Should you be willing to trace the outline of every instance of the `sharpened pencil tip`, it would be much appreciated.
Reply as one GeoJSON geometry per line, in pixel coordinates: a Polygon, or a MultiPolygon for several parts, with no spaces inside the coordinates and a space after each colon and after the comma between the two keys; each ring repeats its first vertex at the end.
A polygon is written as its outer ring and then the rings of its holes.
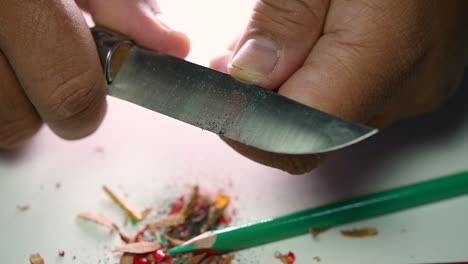
{"type": "Polygon", "coordinates": [[[191,245],[181,245],[174,247],[168,250],[167,253],[172,256],[174,256],[178,254],[187,253],[195,250],[196,249],[195,246],[191,245]]]}

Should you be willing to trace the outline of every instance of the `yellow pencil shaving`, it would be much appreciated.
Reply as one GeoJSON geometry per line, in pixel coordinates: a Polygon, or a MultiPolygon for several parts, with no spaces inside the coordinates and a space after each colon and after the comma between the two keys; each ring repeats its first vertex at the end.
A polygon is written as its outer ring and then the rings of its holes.
{"type": "Polygon", "coordinates": [[[222,194],[218,194],[215,198],[215,200],[214,204],[217,209],[221,209],[222,210],[226,208],[229,205],[230,201],[230,197],[226,195],[222,194]]]}
{"type": "Polygon", "coordinates": [[[135,220],[137,221],[141,221],[142,220],[142,216],[140,212],[139,211],[134,209],[128,205],[126,201],[111,190],[106,186],[104,184],[103,189],[108,196],[116,203],[129,215],[135,220]]]}
{"type": "Polygon", "coordinates": [[[367,228],[355,229],[347,230],[343,230],[342,229],[341,234],[346,237],[359,238],[372,236],[376,236],[378,234],[378,230],[375,228],[369,227],[365,227],[367,228]]]}

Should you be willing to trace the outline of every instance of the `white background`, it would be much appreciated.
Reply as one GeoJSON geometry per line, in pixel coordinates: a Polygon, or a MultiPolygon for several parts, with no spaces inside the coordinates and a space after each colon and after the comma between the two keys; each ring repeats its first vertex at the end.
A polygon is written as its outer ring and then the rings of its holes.
{"type": "MultiPolygon", "coordinates": [[[[27,145],[15,152],[0,152],[0,249],[1,263],[27,263],[29,253],[39,252],[46,257],[46,263],[107,263],[115,263],[110,250],[119,240],[96,226],[76,221],[76,213],[83,211],[102,212],[121,222],[121,212],[100,190],[101,185],[106,184],[118,191],[127,194],[130,202],[141,208],[148,206],[165,206],[169,199],[187,191],[190,185],[197,183],[206,191],[215,192],[223,189],[234,197],[232,205],[237,211],[234,223],[243,223],[298,210],[353,196],[468,169],[468,88],[466,83],[463,88],[448,104],[436,114],[403,122],[360,144],[339,152],[326,161],[321,168],[307,175],[293,176],[254,163],[235,153],[214,135],[163,116],[110,98],[109,112],[101,129],[93,136],[81,141],[67,142],[57,138],[46,127],[27,145]],[[28,212],[17,212],[16,205],[31,205],[28,212]],[[57,252],[62,249],[67,253],[64,259],[58,259],[57,252]],[[62,186],[57,190],[56,183],[62,186]]],[[[408,263],[468,260],[468,209],[468,196],[337,228],[322,235],[316,240],[307,235],[239,253],[236,258],[238,263],[277,263],[272,256],[275,251],[286,252],[290,250],[296,253],[298,264],[315,262],[313,256],[319,256],[323,263],[408,263]],[[371,238],[357,239],[342,238],[339,229],[369,226],[378,228],[379,235],[371,238]]],[[[160,3],[169,23],[187,32],[192,40],[192,52],[188,60],[207,65],[209,58],[221,52],[243,27],[248,17],[253,1],[202,0],[198,1],[166,0],[160,3]]]]}

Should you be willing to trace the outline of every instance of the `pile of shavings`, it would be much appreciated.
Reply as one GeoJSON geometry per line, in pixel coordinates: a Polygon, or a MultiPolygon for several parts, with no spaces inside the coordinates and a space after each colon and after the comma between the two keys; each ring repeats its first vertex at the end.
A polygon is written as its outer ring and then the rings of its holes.
{"type": "MultiPolygon", "coordinates": [[[[135,235],[131,236],[124,234],[116,223],[103,215],[87,212],[79,213],[78,218],[91,221],[106,227],[118,233],[123,243],[123,245],[113,250],[113,253],[120,254],[120,264],[154,264],[158,263],[173,264],[229,264],[234,257],[232,254],[224,255],[210,255],[206,253],[192,254],[194,253],[181,254],[173,258],[167,254],[167,250],[207,231],[214,230],[225,226],[229,223],[229,219],[225,215],[225,210],[230,201],[229,195],[219,194],[213,198],[208,195],[201,194],[198,186],[194,186],[189,196],[181,196],[171,204],[168,214],[144,225],[135,235]]],[[[103,188],[105,192],[113,201],[119,205],[126,214],[132,223],[138,225],[151,214],[152,209],[146,209],[140,212],[132,207],[121,197],[105,186],[103,188]]]]}

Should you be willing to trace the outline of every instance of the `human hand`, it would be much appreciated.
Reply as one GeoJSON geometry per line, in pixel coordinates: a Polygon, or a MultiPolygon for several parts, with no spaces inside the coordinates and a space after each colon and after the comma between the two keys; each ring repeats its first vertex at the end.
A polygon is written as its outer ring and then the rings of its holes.
{"type": "MultiPolygon", "coordinates": [[[[227,72],[237,78],[263,86],[269,89],[277,89],[278,93],[316,109],[375,127],[384,127],[400,119],[434,111],[453,91],[461,80],[468,56],[468,1],[460,0],[447,1],[415,0],[411,1],[399,0],[292,0],[288,1],[258,0],[246,30],[228,53],[213,60],[211,66],[216,69],[227,72]]],[[[258,162],[296,174],[302,174],[315,168],[322,156],[310,155],[295,156],[274,154],[255,149],[230,140],[225,140],[238,152],[258,162]]]]}
{"type": "Polygon", "coordinates": [[[97,129],[105,113],[106,107],[104,78],[92,36],[79,7],[89,11],[96,23],[127,35],[140,45],[152,49],[156,49],[183,58],[188,54],[189,44],[187,37],[181,33],[170,29],[157,18],[159,11],[155,1],[119,0],[81,0],[25,1],[7,0],[0,3],[0,148],[12,148],[37,132],[43,122],[47,123],[54,132],[63,138],[74,139],[88,135],[97,129]]]}

